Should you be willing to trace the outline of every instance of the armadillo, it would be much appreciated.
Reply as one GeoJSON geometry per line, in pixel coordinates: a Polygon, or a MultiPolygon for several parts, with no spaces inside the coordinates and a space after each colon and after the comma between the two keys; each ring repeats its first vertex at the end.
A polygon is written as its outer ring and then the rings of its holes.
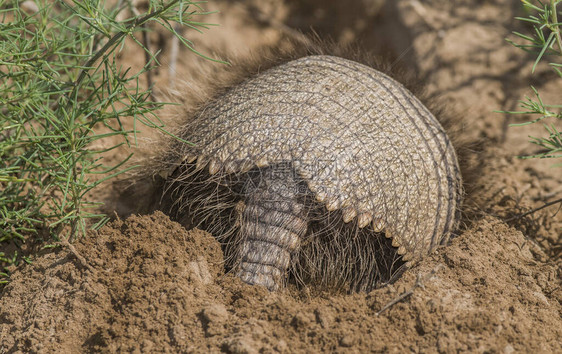
{"type": "Polygon", "coordinates": [[[179,143],[174,146],[175,161],[166,167],[169,171],[163,194],[171,212],[186,225],[198,226],[211,232],[223,243],[228,267],[245,282],[276,290],[284,286],[289,279],[325,285],[344,285],[353,290],[369,290],[389,281],[398,268],[411,264],[447,241],[457,228],[463,191],[460,171],[454,147],[440,122],[410,91],[390,77],[368,66],[335,56],[313,55],[290,61],[260,73],[230,88],[203,106],[189,121],[180,137],[191,143],[179,143]]]}

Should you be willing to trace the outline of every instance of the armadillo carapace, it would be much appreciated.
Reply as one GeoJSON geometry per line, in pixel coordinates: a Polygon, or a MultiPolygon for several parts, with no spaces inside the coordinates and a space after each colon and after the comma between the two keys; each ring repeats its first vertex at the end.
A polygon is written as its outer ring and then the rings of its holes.
{"type": "Polygon", "coordinates": [[[399,266],[420,258],[448,239],[457,226],[462,193],[461,178],[455,150],[441,125],[428,109],[401,84],[371,67],[338,57],[321,55],[300,58],[272,68],[232,87],[205,105],[187,124],[181,137],[193,144],[177,144],[177,159],[167,183],[166,194],[171,201],[171,209],[182,222],[209,230],[224,244],[228,264],[244,282],[262,285],[271,290],[280,288],[291,275],[297,280],[315,282],[327,285],[346,285],[358,290],[370,289],[389,280],[399,266]]]}

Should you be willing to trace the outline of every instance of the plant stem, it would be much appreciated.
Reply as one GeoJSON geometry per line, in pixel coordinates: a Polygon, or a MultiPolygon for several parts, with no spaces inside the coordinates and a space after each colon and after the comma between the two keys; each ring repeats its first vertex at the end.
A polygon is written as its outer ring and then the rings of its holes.
{"type": "Polygon", "coordinates": [[[76,99],[76,95],[80,86],[81,82],[82,82],[93,65],[107,50],[113,46],[124,36],[131,33],[137,27],[143,25],[151,19],[167,11],[175,5],[177,4],[179,0],[174,0],[159,10],[153,11],[141,18],[137,18],[132,24],[127,27],[125,31],[122,31],[113,36],[85,65],[80,74],[74,85],[74,89],[70,95],[70,99],[69,103],[76,99]]]}
{"type": "MultiPolygon", "coordinates": [[[[562,37],[560,29],[560,26],[557,25],[553,30],[554,31],[557,42],[559,49],[559,53],[562,54],[562,37]]],[[[551,0],[552,16],[552,21],[554,24],[558,24],[556,4],[557,6],[557,0],[551,0]]]]}

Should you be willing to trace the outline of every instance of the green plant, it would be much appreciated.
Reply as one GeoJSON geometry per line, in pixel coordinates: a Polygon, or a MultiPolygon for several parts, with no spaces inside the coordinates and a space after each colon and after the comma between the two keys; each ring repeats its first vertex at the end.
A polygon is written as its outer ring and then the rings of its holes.
{"type": "MultiPolygon", "coordinates": [[[[517,36],[525,41],[522,45],[509,40],[514,46],[537,56],[532,69],[533,73],[541,59],[548,57],[559,61],[547,63],[562,80],[562,64],[560,60],[562,56],[562,14],[562,0],[552,0],[548,2],[521,0],[527,13],[527,17],[516,17],[516,19],[529,23],[533,29],[533,33],[529,35],[518,32],[512,32],[517,36]]],[[[527,122],[518,124],[511,124],[511,126],[521,126],[545,121],[552,118],[562,120],[562,104],[555,105],[545,104],[536,88],[532,87],[534,97],[528,97],[520,101],[521,111],[509,111],[503,113],[518,114],[527,114],[537,117],[527,122]]],[[[556,128],[554,123],[543,123],[547,133],[547,137],[530,137],[532,143],[541,147],[541,153],[521,157],[525,158],[562,158],[562,132],[556,128]]]]}
{"type": "MultiPolygon", "coordinates": [[[[150,0],[145,13],[140,13],[130,1],[76,0],[0,1],[0,244],[11,241],[22,242],[31,234],[50,234],[56,239],[71,239],[86,232],[89,227],[98,228],[108,219],[95,209],[99,202],[86,200],[85,195],[101,183],[125,171],[124,164],[130,157],[111,165],[104,164],[102,155],[124,144],[136,144],[136,128],[139,124],[165,131],[164,125],[154,113],[164,104],[150,101],[151,88],[144,88],[139,80],[150,68],[158,64],[157,58],[135,36],[151,22],[157,23],[167,29],[192,51],[199,55],[190,41],[178,33],[174,25],[179,24],[198,30],[209,25],[193,20],[196,16],[208,14],[202,10],[197,2],[176,0],[172,1],[150,0]],[[130,38],[150,55],[150,59],[142,70],[134,72],[119,60],[118,54],[123,48],[126,38],[130,38]],[[120,136],[120,142],[103,148],[95,147],[103,139],[120,136]],[[134,120],[133,129],[125,129],[124,119],[134,120]]],[[[2,263],[13,263],[15,259],[2,253],[2,263]]]]}

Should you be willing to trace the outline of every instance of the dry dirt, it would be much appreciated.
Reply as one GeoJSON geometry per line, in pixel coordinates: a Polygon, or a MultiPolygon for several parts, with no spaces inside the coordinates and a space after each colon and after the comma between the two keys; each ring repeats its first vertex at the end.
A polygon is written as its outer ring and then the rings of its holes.
{"type": "MultiPolygon", "coordinates": [[[[454,2],[437,0],[356,1],[349,5],[318,1],[247,1],[232,2],[222,1],[207,3],[207,8],[221,10],[209,20],[222,25],[202,35],[189,32],[201,51],[225,57],[244,56],[260,48],[275,45],[283,36],[295,35],[295,28],[307,32],[311,25],[321,37],[329,36],[342,45],[360,40],[365,50],[390,53],[394,61],[417,72],[430,94],[453,108],[462,117],[466,139],[481,142],[470,146],[463,163],[468,166],[465,228],[461,235],[408,271],[393,285],[364,294],[341,294],[291,287],[276,293],[244,284],[224,271],[222,251],[211,235],[198,230],[188,231],[161,213],[119,219],[76,243],[73,250],[66,247],[43,251],[29,264],[13,270],[11,281],[0,294],[0,352],[226,352],[237,353],[272,352],[562,352],[562,214],[555,205],[519,219],[518,214],[562,197],[562,173],[547,160],[518,160],[514,155],[533,153],[534,147],[526,142],[528,135],[541,135],[543,127],[506,128],[515,119],[492,112],[499,109],[515,109],[518,99],[529,93],[529,82],[538,87],[547,102],[558,102],[562,87],[544,67],[530,77],[532,59],[503,41],[512,29],[526,30],[512,20],[520,11],[519,1],[458,0],[454,2]],[[401,301],[384,308],[405,293],[401,301]]],[[[200,75],[214,65],[183,51],[177,66],[175,89],[195,86],[200,75]]],[[[156,86],[168,86],[169,46],[163,46],[163,65],[155,77],[156,86]]],[[[132,48],[122,56],[132,67],[141,65],[142,56],[132,48]]]]}

